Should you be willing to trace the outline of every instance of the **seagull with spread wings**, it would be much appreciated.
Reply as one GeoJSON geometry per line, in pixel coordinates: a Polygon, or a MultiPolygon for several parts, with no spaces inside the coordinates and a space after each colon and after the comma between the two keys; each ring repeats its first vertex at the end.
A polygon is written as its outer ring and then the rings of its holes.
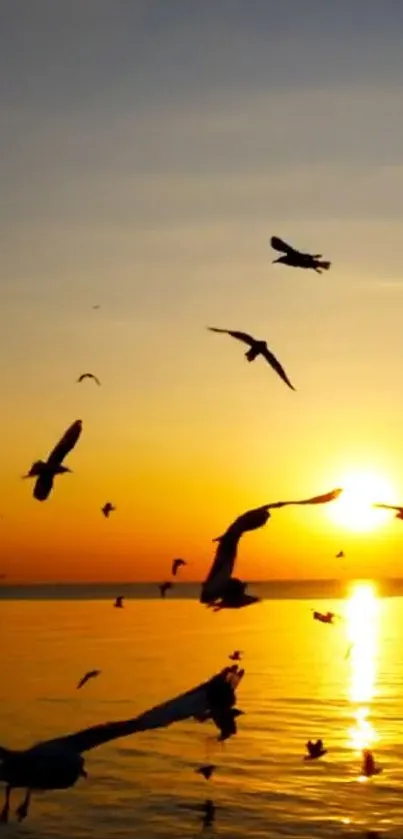
{"type": "Polygon", "coordinates": [[[381,503],[376,503],[372,505],[375,508],[388,510],[395,511],[396,513],[396,518],[403,520],[403,507],[399,506],[397,506],[381,503]]]}
{"type": "Polygon", "coordinates": [[[16,750],[0,747],[0,780],[6,784],[6,799],[0,818],[3,823],[8,821],[9,815],[11,791],[18,788],[26,789],[25,798],[16,811],[20,821],[27,817],[32,791],[39,790],[66,789],[73,786],[80,777],[87,777],[82,754],[112,740],[139,732],[164,727],[189,718],[203,722],[208,719],[212,720],[220,732],[219,740],[237,732],[234,719],[239,713],[235,707],[237,687],[245,672],[226,667],[219,673],[186,693],[155,707],[132,719],[96,725],[73,734],[39,743],[25,750],[16,750]]]}
{"type": "Polygon", "coordinates": [[[96,677],[101,674],[100,670],[94,669],[96,670],[89,671],[82,677],[77,685],[77,689],[81,689],[86,683],[89,680],[96,677]]]}
{"type": "Polygon", "coordinates": [[[184,559],[180,558],[175,558],[172,562],[172,575],[175,576],[180,567],[188,565],[187,564],[187,563],[184,559]]]}
{"type": "Polygon", "coordinates": [[[52,490],[54,477],[58,474],[71,473],[70,469],[61,464],[67,455],[75,446],[82,432],[82,420],[76,420],[67,430],[63,436],[49,455],[46,462],[40,460],[33,463],[30,470],[23,478],[37,477],[33,493],[34,498],[40,501],[46,500],[52,490]]]}
{"type": "Polygon", "coordinates": [[[83,373],[85,374],[81,374],[79,378],[77,379],[77,383],[81,383],[84,379],[88,378],[89,379],[93,379],[98,386],[102,385],[101,384],[100,380],[94,374],[90,373],[83,373]]]}
{"type": "Polygon", "coordinates": [[[272,248],[284,254],[282,256],[273,261],[273,263],[278,263],[305,269],[312,269],[321,274],[323,270],[329,270],[331,263],[321,259],[322,254],[312,254],[300,252],[288,244],[283,240],[277,236],[273,236],[270,241],[272,248]]]}
{"type": "Polygon", "coordinates": [[[266,342],[257,340],[248,334],[243,332],[224,329],[212,327],[208,327],[209,330],[218,333],[227,334],[236,339],[241,341],[251,347],[245,354],[246,359],[250,362],[254,361],[260,354],[263,357],[283,381],[287,384],[289,388],[295,391],[295,389],[288,378],[286,373],[280,363],[269,349],[266,342]]]}

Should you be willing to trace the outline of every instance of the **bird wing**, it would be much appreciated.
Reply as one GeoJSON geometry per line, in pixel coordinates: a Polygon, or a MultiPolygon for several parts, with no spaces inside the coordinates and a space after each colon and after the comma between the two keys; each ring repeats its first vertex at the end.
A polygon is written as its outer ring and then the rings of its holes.
{"type": "Polygon", "coordinates": [[[372,507],[382,509],[387,509],[400,512],[403,512],[403,507],[395,506],[382,503],[374,503],[372,507]]]}
{"type": "Polygon", "coordinates": [[[224,333],[229,335],[245,343],[250,346],[252,346],[255,344],[255,340],[253,337],[246,333],[238,331],[216,328],[212,327],[208,327],[209,330],[219,333],[224,333]]]}
{"type": "Polygon", "coordinates": [[[39,476],[36,482],[34,487],[33,494],[34,498],[40,501],[43,501],[47,499],[52,489],[53,485],[53,478],[52,474],[48,473],[44,473],[43,475],[39,476]]]}
{"type": "Polygon", "coordinates": [[[262,353],[264,357],[268,362],[272,368],[289,387],[290,388],[295,391],[295,389],[288,378],[283,368],[272,352],[266,347],[263,353],[262,353]]]}
{"type": "Polygon", "coordinates": [[[343,489],[336,489],[328,493],[307,499],[295,501],[288,501],[278,502],[267,505],[268,509],[272,509],[290,505],[314,505],[319,504],[328,503],[338,498],[341,493],[342,493],[343,489]]]}
{"type": "Polygon", "coordinates": [[[101,384],[101,383],[97,376],[93,375],[91,375],[91,376],[97,384],[99,387],[101,384]]]}
{"type": "Polygon", "coordinates": [[[82,420],[76,420],[67,430],[52,451],[48,457],[48,465],[61,464],[64,459],[67,455],[75,446],[82,432],[82,420]]]}
{"type": "Polygon", "coordinates": [[[77,689],[79,689],[95,674],[91,673],[86,673],[80,680],[78,684],[77,685],[77,689]]]}
{"type": "Polygon", "coordinates": [[[139,732],[164,727],[189,718],[205,715],[211,711],[208,688],[214,679],[217,687],[217,680],[227,683],[227,673],[223,672],[194,688],[131,719],[97,725],[66,736],[39,745],[43,747],[67,748],[79,753],[95,748],[111,740],[130,735],[139,732]]]}
{"type": "Polygon", "coordinates": [[[280,238],[276,236],[272,236],[270,242],[273,249],[289,254],[292,253],[297,253],[296,249],[295,249],[280,238]]]}

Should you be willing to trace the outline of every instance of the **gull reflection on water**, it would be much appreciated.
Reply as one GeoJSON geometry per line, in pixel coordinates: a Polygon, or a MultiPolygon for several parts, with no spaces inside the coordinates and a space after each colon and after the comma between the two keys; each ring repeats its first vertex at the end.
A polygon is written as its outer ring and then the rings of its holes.
{"type": "Polygon", "coordinates": [[[378,635],[379,602],[374,582],[358,582],[353,585],[346,609],[347,633],[351,647],[349,658],[350,669],[349,698],[354,707],[354,723],[349,732],[351,747],[358,751],[370,747],[378,739],[370,718],[370,704],[374,694],[376,674],[378,635]]]}

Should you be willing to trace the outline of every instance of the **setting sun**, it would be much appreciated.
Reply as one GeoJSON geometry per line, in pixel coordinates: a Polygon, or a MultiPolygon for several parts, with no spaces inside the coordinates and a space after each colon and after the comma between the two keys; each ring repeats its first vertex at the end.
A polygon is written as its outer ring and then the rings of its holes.
{"type": "Polygon", "coordinates": [[[385,478],[374,473],[358,472],[352,472],[340,479],[339,485],[344,489],[340,497],[331,507],[330,514],[337,523],[353,531],[369,531],[377,527],[390,517],[390,512],[372,507],[375,502],[393,503],[394,498],[392,486],[385,478]]]}

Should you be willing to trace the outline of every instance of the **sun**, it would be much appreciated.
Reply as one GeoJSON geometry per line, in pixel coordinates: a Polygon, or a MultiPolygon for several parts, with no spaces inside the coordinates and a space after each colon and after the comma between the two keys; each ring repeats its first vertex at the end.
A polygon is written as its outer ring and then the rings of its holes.
{"type": "Polygon", "coordinates": [[[391,518],[391,511],[373,508],[373,503],[396,503],[392,487],[388,480],[381,476],[370,472],[351,472],[340,478],[339,486],[343,488],[342,494],[329,508],[329,512],[334,521],[352,531],[361,532],[373,530],[386,521],[391,518]]]}

